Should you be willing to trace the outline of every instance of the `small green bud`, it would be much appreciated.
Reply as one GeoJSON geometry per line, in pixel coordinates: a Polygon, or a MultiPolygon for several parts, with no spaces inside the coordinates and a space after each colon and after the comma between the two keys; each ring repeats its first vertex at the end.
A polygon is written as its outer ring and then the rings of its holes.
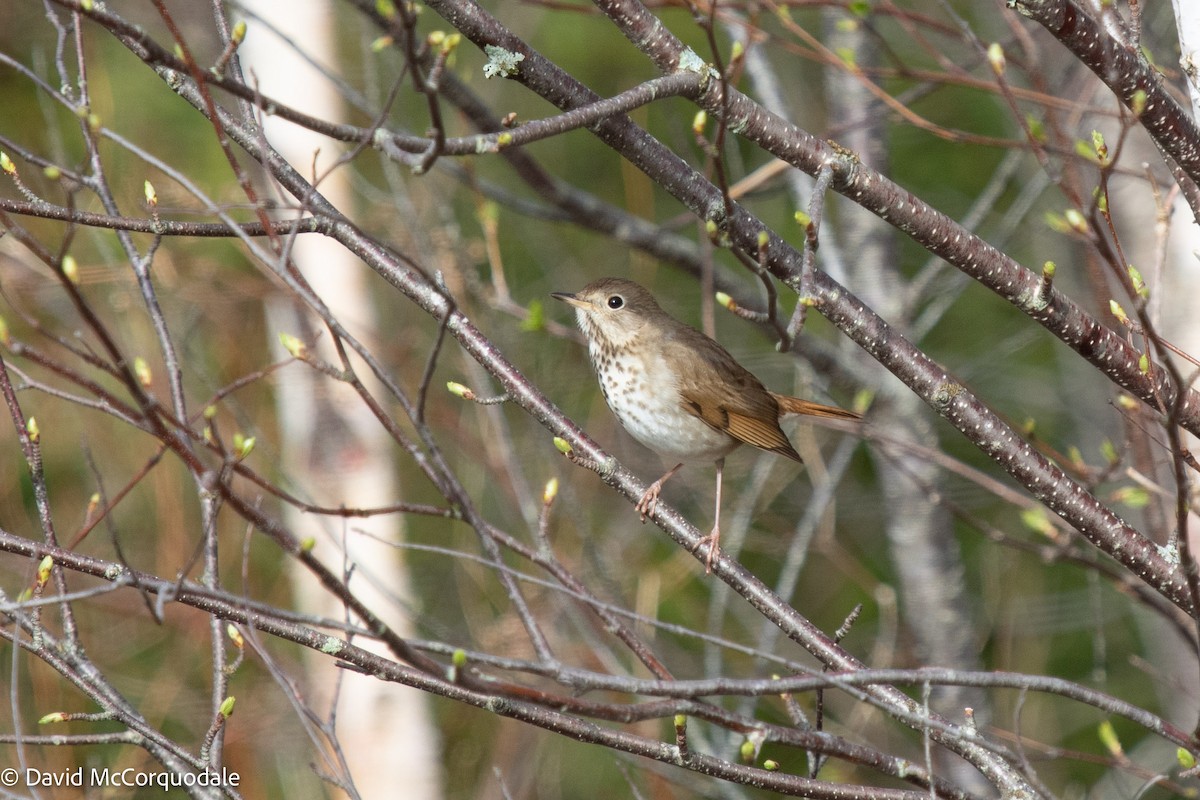
{"type": "Polygon", "coordinates": [[[54,563],[52,557],[48,555],[41,560],[38,566],[36,574],[36,580],[38,587],[42,587],[48,582],[54,563]]]}
{"type": "Polygon", "coordinates": [[[158,199],[156,191],[153,185],[149,180],[144,180],[144,195],[146,203],[150,207],[156,207],[158,204],[158,199]]]}
{"type": "Polygon", "coordinates": [[[246,436],[238,431],[233,438],[235,453],[239,459],[244,459],[252,452],[256,442],[256,437],[252,436],[246,436]]]}
{"type": "Polygon", "coordinates": [[[1067,448],[1067,456],[1070,462],[1074,465],[1082,468],[1086,466],[1081,452],[1077,445],[1072,445],[1067,448]]]}
{"type": "Polygon", "coordinates": [[[80,281],[78,265],[76,260],[72,255],[68,254],[63,256],[61,263],[61,268],[64,275],[71,284],[78,285],[80,281]]]}
{"type": "Polygon", "coordinates": [[[56,723],[64,721],[66,719],[66,715],[62,712],[52,712],[45,715],[38,720],[38,724],[41,725],[56,723]]]}
{"type": "Polygon", "coordinates": [[[456,683],[460,680],[461,672],[467,663],[467,655],[465,651],[461,649],[455,649],[452,654],[451,664],[446,672],[447,678],[450,682],[456,683]]]}
{"type": "Polygon", "coordinates": [[[1118,321],[1127,326],[1130,324],[1129,318],[1125,311],[1115,299],[1110,299],[1110,312],[1116,317],[1118,321]]]}
{"type": "Polygon", "coordinates": [[[1103,134],[1097,130],[1093,130],[1092,135],[1092,144],[1096,157],[1103,166],[1109,163],[1109,152],[1103,134]]]}
{"type": "Polygon", "coordinates": [[[1026,124],[1030,137],[1037,142],[1044,143],[1047,138],[1044,124],[1041,119],[1035,117],[1031,114],[1026,114],[1026,124]]]}
{"type": "Polygon", "coordinates": [[[1020,514],[1020,518],[1023,524],[1031,530],[1041,535],[1048,537],[1052,537],[1054,532],[1054,526],[1046,515],[1044,507],[1038,505],[1024,509],[1020,514]]]}
{"type": "Polygon", "coordinates": [[[5,151],[0,151],[0,168],[4,173],[12,175],[16,173],[16,166],[5,151]]]}
{"type": "Polygon", "coordinates": [[[228,696],[220,703],[219,712],[224,718],[228,719],[232,715],[235,704],[235,696],[228,696]]]}
{"type": "Polygon", "coordinates": [[[1123,749],[1111,721],[1105,720],[1099,725],[1098,732],[1098,736],[1108,751],[1115,757],[1119,757],[1123,756],[1123,749]]]}
{"type": "Polygon", "coordinates": [[[565,455],[569,455],[572,453],[573,449],[569,443],[565,439],[555,436],[553,440],[554,445],[557,450],[565,455]]]}
{"type": "Polygon", "coordinates": [[[231,623],[227,624],[226,632],[228,637],[234,645],[236,647],[240,650],[244,648],[244,637],[237,628],[231,623]]]}
{"type": "Polygon", "coordinates": [[[993,42],[987,49],[987,57],[994,73],[999,76],[1003,74],[1006,68],[1006,59],[1002,47],[999,43],[993,42]]]}
{"type": "Polygon", "coordinates": [[[289,333],[283,332],[278,334],[281,344],[290,355],[294,358],[301,358],[305,355],[306,348],[303,342],[295,336],[289,333]]]}
{"type": "Polygon", "coordinates": [[[136,378],[141,386],[147,388],[152,385],[152,373],[148,364],[144,358],[139,356],[134,359],[133,367],[136,378]]]}
{"type": "Polygon", "coordinates": [[[1149,291],[1139,270],[1130,263],[1127,268],[1130,279],[1136,294],[1143,298],[1149,297],[1149,291]]]}
{"type": "Polygon", "coordinates": [[[1138,486],[1128,486],[1119,488],[1113,492],[1112,498],[1114,501],[1135,509],[1143,508],[1147,506],[1150,500],[1149,492],[1145,488],[1138,486]]]}
{"type": "Polygon", "coordinates": [[[556,498],[559,490],[559,482],[556,477],[548,480],[544,488],[542,500],[544,505],[548,506],[552,504],[556,498]]]}

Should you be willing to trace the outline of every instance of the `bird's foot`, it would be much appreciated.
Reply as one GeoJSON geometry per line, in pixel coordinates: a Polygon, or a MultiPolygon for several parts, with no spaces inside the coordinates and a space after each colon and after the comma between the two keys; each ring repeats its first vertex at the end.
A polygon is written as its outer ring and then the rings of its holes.
{"type": "Polygon", "coordinates": [[[720,551],[719,542],[720,534],[719,527],[714,526],[712,532],[708,535],[698,540],[691,550],[694,554],[703,546],[707,545],[708,549],[707,555],[705,559],[706,575],[711,574],[712,570],[712,564],[717,557],[720,551]]]}
{"type": "Polygon", "coordinates": [[[655,511],[664,480],[660,479],[649,486],[644,493],[636,505],[636,509],[640,516],[642,522],[644,523],[648,515],[652,515],[655,511]]]}
{"type": "Polygon", "coordinates": [[[642,523],[646,521],[647,516],[654,513],[662,487],[684,464],[679,463],[647,488],[635,507],[641,517],[642,523]]]}

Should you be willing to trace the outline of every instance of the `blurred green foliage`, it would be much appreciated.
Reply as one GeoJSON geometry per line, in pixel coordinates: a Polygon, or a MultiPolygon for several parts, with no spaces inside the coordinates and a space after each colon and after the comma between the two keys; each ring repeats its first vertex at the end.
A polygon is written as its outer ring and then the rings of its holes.
{"type": "MultiPolygon", "coordinates": [[[[355,222],[406,251],[416,230],[441,232],[446,251],[414,253],[427,270],[441,270],[470,318],[509,358],[592,435],[646,478],[658,474],[659,461],[632,443],[605,409],[578,339],[560,332],[574,320],[546,296],[612,273],[644,281],[680,318],[703,325],[697,281],[588,230],[526,216],[499,200],[495,241],[514,304],[540,316],[539,325],[497,302],[480,204],[494,193],[540,205],[499,157],[460,159],[421,178],[367,150],[351,164],[355,222]]],[[[715,586],[689,557],[585,471],[570,467],[538,424],[511,406],[481,407],[439,393],[446,380],[461,380],[482,396],[495,391],[457,348],[448,347],[435,368],[429,421],[484,517],[527,542],[539,511],[525,502],[552,476],[563,482],[552,530],[555,550],[606,594],[664,622],[753,642],[761,621],[751,610],[733,603],[713,622],[715,586]]],[[[983,663],[990,669],[1045,673],[1088,684],[1166,714],[1146,678],[1144,636],[1130,601],[1079,567],[996,546],[965,518],[957,523],[983,663]]],[[[1102,439],[1122,440],[1110,387],[1026,317],[973,284],[959,290],[918,344],[1014,423],[1036,419],[1039,440],[1060,454],[1076,448],[1097,465],[1102,439]]],[[[176,238],[156,253],[152,273],[183,362],[191,413],[199,413],[220,388],[271,363],[271,340],[261,307],[277,286],[236,242],[176,238]]],[[[835,630],[858,602],[865,607],[846,645],[879,666],[920,663],[898,619],[894,568],[881,538],[884,516],[872,460],[860,448],[839,494],[846,497],[819,526],[794,603],[821,628],[835,630]]],[[[625,797],[631,761],[471,708],[439,699],[432,703],[444,741],[448,797],[486,797],[499,764],[523,797],[625,797]]],[[[252,218],[209,124],[109,35],[85,24],[90,109],[106,129],[171,165],[242,220],[252,218]]],[[[147,625],[143,598],[125,591],[83,608],[90,656],[114,667],[113,681],[153,724],[184,740],[199,741],[204,731],[187,728],[207,703],[209,668],[173,637],[207,637],[207,619],[170,605],[163,627],[147,625]]],[[[969,135],[1020,140],[1011,112],[994,92],[945,84],[910,103],[913,114],[966,134],[954,142],[886,115],[887,174],[935,207],[957,217],[968,214],[1008,151],[972,143],[969,135]]],[[[93,492],[112,498],[149,463],[157,448],[153,439],[81,405],[30,390],[20,396],[42,429],[45,467],[60,537],[67,541],[82,524],[93,492]]],[[[486,567],[426,549],[406,552],[418,606],[409,610],[421,635],[515,657],[530,656],[501,589],[486,567]]],[[[155,466],[80,548],[110,558],[118,543],[132,565],[162,575],[195,574],[199,500],[185,469],[169,458],[155,466]]],[[[244,796],[317,796],[306,735],[262,663],[250,657],[231,679],[239,707],[226,734],[230,765],[253,778],[244,796]]],[[[534,47],[604,97],[656,75],[656,70],[592,7],[504,3],[488,7],[534,47]]],[[[584,130],[529,146],[528,150],[557,179],[698,242],[704,232],[672,198],[584,130]]],[[[0,134],[6,150],[22,146],[22,176],[36,193],[63,204],[64,184],[37,175],[24,156],[42,157],[87,172],[78,121],[13,68],[0,69],[0,134]]],[[[167,397],[149,319],[112,231],[80,229],[69,247],[81,265],[84,290],[129,354],[148,358],[157,398],[167,397]]],[[[1098,713],[1060,700],[992,692],[992,720],[1007,728],[1016,714],[1049,745],[1091,755],[1038,766],[1043,779],[1067,795],[1104,777],[1098,713]]],[[[977,229],[1032,266],[1054,258],[1065,290],[1082,294],[1090,284],[1076,247],[1042,223],[1042,212],[1067,206],[1052,187],[1023,212],[1017,231],[1004,220],[1036,166],[1030,158],[1003,189],[977,229]]],[[[814,461],[806,471],[775,464],[745,536],[744,562],[771,585],[824,464],[814,461]]],[[[0,271],[5,317],[16,339],[38,341],[34,322],[69,340],[81,322],[46,269],[9,244],[0,271]]],[[[377,353],[407,391],[414,391],[439,326],[374,276],[370,292],[382,320],[377,353]]],[[[251,462],[290,492],[302,469],[281,461],[272,378],[254,382],[221,401],[215,423],[229,440],[236,430],[258,438],[251,462]]],[[[290,604],[283,554],[230,513],[218,518],[228,579],[264,602],[290,604]]],[[[378,110],[403,61],[396,51],[370,52],[379,32],[348,7],[338,7],[339,74],[378,110]]],[[[827,66],[765,11],[757,21],[771,36],[802,126],[828,137],[821,80],[827,66]]],[[[120,209],[143,216],[143,181],[155,183],[163,212],[184,218],[196,204],[171,179],[116,141],[103,141],[100,155],[120,209]]],[[[812,369],[775,352],[761,330],[716,310],[719,338],[779,392],[822,384],[812,369]]],[[[57,86],[53,32],[39,4],[9,4],[0,51],[57,86]]],[[[40,534],[30,484],[11,425],[0,425],[0,528],[34,538],[40,534]]],[[[450,70],[498,111],[529,121],[555,111],[513,81],[483,80],[481,52],[463,44],[450,70]]],[[[1016,539],[1037,541],[1012,504],[952,475],[942,491],[957,506],[1016,539]]],[[[80,694],[33,661],[14,677],[27,712],[96,711],[80,694]]],[[[704,160],[690,129],[694,106],[668,99],[631,115],[694,165],[704,160]]],[[[413,515],[405,527],[409,545],[476,552],[475,534],[464,523],[413,515]]],[[[695,468],[672,484],[664,496],[704,529],[711,513],[712,470],[695,468]]],[[[776,182],[748,197],[745,203],[791,242],[803,241],[788,194],[776,182]]],[[[85,752],[37,750],[47,770],[86,763],[146,766],[140,749],[97,746],[85,752]]],[[[563,660],[593,667],[590,620],[572,610],[555,633],[563,660]]],[[[205,7],[172,4],[201,64],[218,56],[205,7]]],[[[663,653],[705,675],[706,643],[641,626],[663,653]]],[[[931,70],[938,64],[928,49],[871,11],[896,60],[931,70]]],[[[943,422],[929,447],[994,476],[995,466],[943,422]]],[[[421,135],[429,123],[424,101],[403,87],[385,125],[421,135]]],[[[812,314],[802,342],[881,371],[812,314]]],[[[442,505],[438,492],[398,450],[400,500],[442,505]]],[[[851,738],[879,719],[842,699],[831,700],[827,727],[851,738]]],[[[662,8],[661,19],[701,54],[707,40],[686,9],[662,8]]],[[[646,769],[644,796],[693,796],[682,778],[646,769]]],[[[924,252],[898,234],[898,275],[911,280],[930,268],[924,252]]],[[[32,565],[0,557],[0,587],[11,598],[32,578],[32,565]]],[[[740,179],[769,159],[731,136],[727,154],[740,179]]],[[[742,451],[731,458],[727,478],[733,498],[763,456],[742,451]]],[[[717,251],[713,263],[753,296],[762,289],[727,253],[717,251]]],[[[841,434],[790,428],[817,454],[833,451],[841,434]]],[[[824,15],[847,17],[837,6],[819,11],[796,6],[792,22],[817,33],[824,15]]],[[[728,652],[720,663],[733,674],[769,674],[771,666],[728,652]]],[[[112,3],[166,42],[146,4],[112,3]]],[[[763,754],[798,774],[805,768],[801,754],[769,746],[763,754]]],[[[943,264],[929,289],[930,303],[959,276],[943,264]]],[[[299,670],[299,648],[271,641],[266,649],[299,670]]],[[[29,219],[29,230],[52,244],[62,233],[58,225],[29,219]]],[[[765,698],[755,706],[764,719],[787,722],[780,702],[765,698]]],[[[896,94],[922,83],[913,77],[893,76],[879,83],[896,94]]],[[[1127,751],[1148,735],[1138,727],[1116,725],[1127,751]]],[[[22,378],[54,382],[49,371],[18,360],[22,378]]],[[[898,747],[919,757],[920,736],[897,730],[898,747]]],[[[562,602],[549,591],[530,589],[532,603],[543,610],[562,602]]],[[[670,738],[666,721],[636,725],[642,734],[670,738]]],[[[447,108],[447,133],[467,134],[471,127],[447,108]]],[[[828,778],[872,780],[838,764],[828,778]]],[[[90,192],[77,192],[81,209],[102,210],[90,192]]],[[[624,651],[606,657],[637,674],[632,658],[624,651]]],[[[373,114],[351,108],[348,118],[365,125],[373,114]]],[[[838,215],[857,213],[831,200],[835,234],[838,215]]],[[[426,11],[423,31],[447,27],[426,11]]],[[[278,514],[279,500],[264,495],[263,506],[278,514]]],[[[97,584],[72,575],[72,589],[97,584]]]]}

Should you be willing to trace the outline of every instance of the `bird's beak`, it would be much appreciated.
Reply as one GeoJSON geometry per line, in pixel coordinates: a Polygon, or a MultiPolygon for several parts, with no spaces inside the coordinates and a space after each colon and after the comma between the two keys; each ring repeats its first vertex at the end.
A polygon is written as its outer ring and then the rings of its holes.
{"type": "Polygon", "coordinates": [[[579,299],[574,293],[556,292],[552,292],[551,296],[568,304],[574,307],[582,309],[591,309],[591,304],[586,301],[579,299]]]}

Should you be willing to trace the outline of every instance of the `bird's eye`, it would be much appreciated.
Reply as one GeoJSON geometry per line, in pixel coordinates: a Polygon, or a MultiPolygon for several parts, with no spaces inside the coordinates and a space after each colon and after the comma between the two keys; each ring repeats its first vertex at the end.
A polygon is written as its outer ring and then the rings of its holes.
{"type": "Polygon", "coordinates": [[[616,310],[622,308],[625,303],[624,299],[619,295],[611,295],[607,300],[607,306],[611,309],[616,310]]]}

